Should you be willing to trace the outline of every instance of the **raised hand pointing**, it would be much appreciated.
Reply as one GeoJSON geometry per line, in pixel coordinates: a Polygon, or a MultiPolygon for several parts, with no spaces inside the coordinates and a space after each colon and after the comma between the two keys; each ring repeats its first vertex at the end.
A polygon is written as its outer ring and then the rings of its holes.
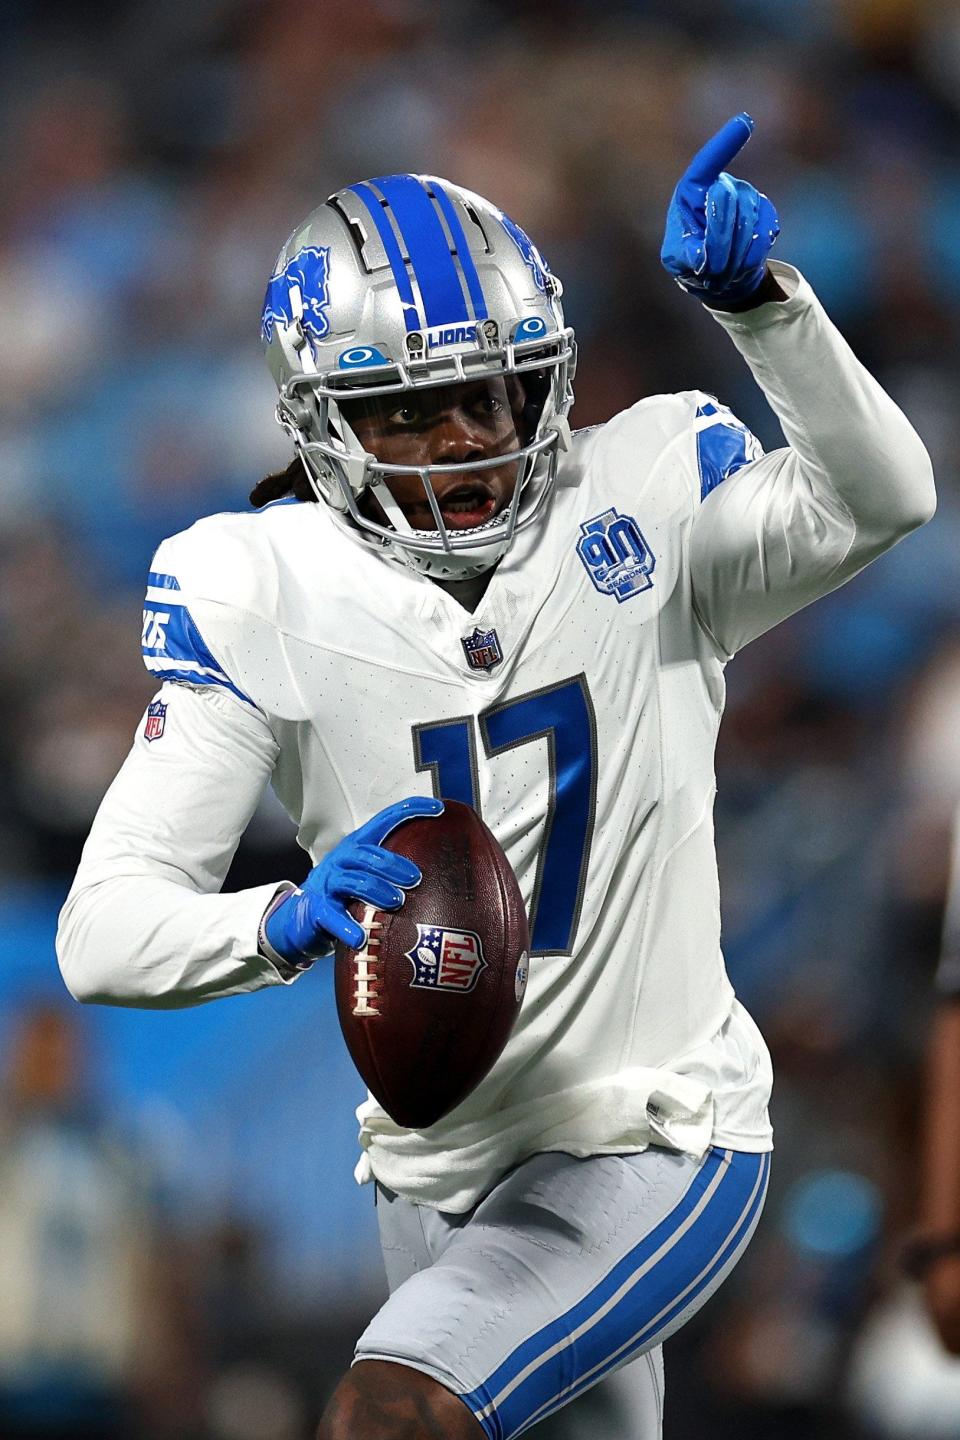
{"type": "Polygon", "coordinates": [[[734,303],[748,298],[764,280],[767,256],[780,230],[777,213],[770,200],[753,186],[726,173],[726,169],[749,139],[755,122],[743,112],[731,118],[693,157],[674,191],[668,211],[661,257],[662,264],[684,289],[710,299],[734,303]]]}
{"type": "Polygon", "coordinates": [[[741,112],[726,122],[693,157],[681,179],[680,185],[687,183],[703,188],[704,192],[718,179],[720,174],[742,150],[753,133],[754,121],[746,112],[741,112]]]}

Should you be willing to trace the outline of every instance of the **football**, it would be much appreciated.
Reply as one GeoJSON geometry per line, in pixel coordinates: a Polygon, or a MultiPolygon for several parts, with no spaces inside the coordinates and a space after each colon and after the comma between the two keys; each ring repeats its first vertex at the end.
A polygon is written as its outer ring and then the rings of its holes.
{"type": "Polygon", "coordinates": [[[529,935],[527,919],[516,876],[494,836],[470,806],[447,799],[441,816],[407,820],[385,840],[385,847],[414,861],[422,871],[422,883],[407,892],[402,908],[389,913],[357,900],[348,907],[365,932],[365,945],[357,951],[338,943],[335,958],[335,992],[340,1023],[352,1060],[372,1093],[397,1125],[423,1130],[449,1112],[475,1088],[501,1054],[519,1012],[528,976],[529,935]]]}

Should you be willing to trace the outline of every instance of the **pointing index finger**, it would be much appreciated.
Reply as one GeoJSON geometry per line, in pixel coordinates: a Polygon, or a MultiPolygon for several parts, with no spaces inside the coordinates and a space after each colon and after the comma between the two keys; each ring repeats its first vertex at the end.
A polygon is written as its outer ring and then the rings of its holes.
{"type": "Polygon", "coordinates": [[[753,131],[754,121],[745,111],[727,121],[697,153],[688,166],[683,178],[705,188],[713,184],[748,141],[753,131]]]}

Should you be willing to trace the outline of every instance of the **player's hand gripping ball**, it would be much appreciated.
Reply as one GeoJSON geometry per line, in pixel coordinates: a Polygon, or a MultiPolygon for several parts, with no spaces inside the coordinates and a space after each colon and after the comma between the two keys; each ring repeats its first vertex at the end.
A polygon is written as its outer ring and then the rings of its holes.
{"type": "Polygon", "coordinates": [[[403,902],[405,890],[421,883],[418,867],[382,847],[382,843],[395,827],[413,816],[437,816],[443,809],[442,802],[431,797],[413,796],[390,805],[345,837],[312,869],[302,886],[288,893],[268,915],[263,929],[270,946],[287,962],[305,969],[317,957],[330,953],[337,938],[347,944],[361,945],[364,933],[347,911],[348,901],[359,898],[385,909],[397,909],[403,902]]]}
{"type": "Polygon", "coordinates": [[[753,186],[728,174],[725,169],[751,137],[755,122],[743,112],[729,120],[692,159],[675,190],[668,209],[661,262],[682,288],[707,300],[736,303],[746,299],[758,289],[765,276],[767,256],[780,231],[778,215],[771,201],[753,186]]]}
{"type": "Polygon", "coordinates": [[[470,806],[446,800],[441,816],[406,820],[393,831],[384,847],[422,872],[422,883],[407,892],[401,909],[385,911],[374,902],[353,901],[348,910],[362,930],[362,944],[336,946],[335,987],[340,1024],[353,1061],[372,1093],[397,1125],[423,1130],[449,1112],[479,1084],[504,1049],[520,1009],[528,974],[529,935],[527,918],[516,877],[499,843],[470,806]]]}

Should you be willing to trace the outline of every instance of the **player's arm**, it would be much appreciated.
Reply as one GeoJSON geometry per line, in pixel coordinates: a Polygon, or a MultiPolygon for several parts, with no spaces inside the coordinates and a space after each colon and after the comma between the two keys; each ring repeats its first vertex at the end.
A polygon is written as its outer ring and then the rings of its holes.
{"type": "Polygon", "coordinates": [[[261,915],[278,891],[276,882],[226,896],[218,893],[237,846],[274,768],[278,747],[262,714],[221,687],[166,683],[158,695],[128,757],[101,804],[60,919],[56,945],[62,973],[71,994],[83,1001],[164,1008],[181,1007],[282,982],[278,969],[258,953],[257,936],[261,915]]]}
{"type": "Polygon", "coordinates": [[[276,740],[260,711],[219,687],[167,683],[160,692],[163,732],[150,739],[142,726],[132,750],[99,809],[60,920],[56,946],[62,974],[71,993],[80,1001],[147,1008],[180,1008],[293,980],[339,938],[358,944],[359,929],[345,908],[354,896],[391,910],[402,903],[403,887],[418,883],[420,873],[409,861],[380,848],[379,840],[411,813],[434,813],[443,807],[427,796],[397,803],[336,845],[300,887],[279,880],[232,894],[219,893],[237,846],[270,779],[277,756],[276,740]]]}
{"type": "Polygon", "coordinates": [[[143,639],[146,667],[164,683],[122,768],[99,809],[59,922],[57,952],[66,985],[82,1001],[154,1008],[177,1008],[292,980],[318,956],[331,951],[335,938],[355,939],[358,928],[345,909],[354,896],[391,909],[402,903],[403,887],[420,879],[415,866],[381,848],[378,842],[407,814],[437,812],[439,803],[421,796],[395,805],[331,849],[300,888],[281,880],[226,895],[219,893],[234,853],[277,763],[278,745],[265,715],[234,683],[203,640],[176,576],[159,569],[151,575],[143,639]]]}
{"type": "Polygon", "coordinates": [[[727,655],[790,614],[840,584],[932,515],[935,501],[930,457],[906,417],[855,357],[801,276],[791,267],[766,259],[780,227],[768,198],[724,170],[749,137],[753,122],[743,116],[732,119],[692,161],[671,201],[662,260],[681,285],[705,301],[741,353],[781,422],[789,447],[752,462],[706,496],[694,522],[691,555],[694,591],[701,620],[727,655]]]}

